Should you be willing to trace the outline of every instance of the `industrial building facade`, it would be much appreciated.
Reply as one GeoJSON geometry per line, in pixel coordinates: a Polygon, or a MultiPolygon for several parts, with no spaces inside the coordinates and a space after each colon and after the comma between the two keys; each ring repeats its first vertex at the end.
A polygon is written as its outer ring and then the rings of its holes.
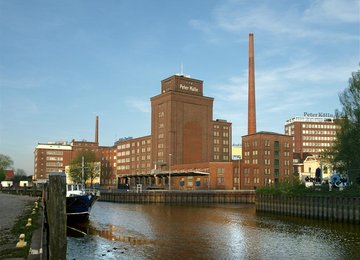
{"type": "MultiPolygon", "coordinates": [[[[203,96],[203,81],[195,79],[182,75],[175,75],[161,81],[160,94],[151,98],[151,135],[139,138],[119,140],[116,144],[117,150],[117,174],[121,185],[127,184],[131,186],[138,184],[145,186],[169,187],[176,189],[200,189],[219,188],[216,181],[210,187],[210,168],[209,163],[224,162],[231,165],[232,124],[224,120],[213,120],[213,98],[203,96]]],[[[224,186],[222,181],[219,186],[224,186]]],[[[231,173],[232,169],[227,171],[231,173]]]]}
{"type": "Polygon", "coordinates": [[[236,159],[232,159],[232,123],[222,119],[213,120],[213,98],[204,96],[204,91],[203,81],[191,78],[184,75],[174,75],[161,81],[160,94],[151,98],[151,135],[135,138],[120,138],[112,147],[105,147],[99,146],[98,137],[98,117],[96,121],[95,142],[75,141],[68,144],[39,144],[35,150],[35,171],[34,180],[47,179],[48,173],[62,171],[80,151],[87,150],[94,151],[98,156],[101,166],[100,187],[108,188],[135,187],[139,185],[146,188],[181,189],[251,189],[284,180],[291,175],[292,161],[292,137],[280,134],[267,132],[256,132],[255,86],[253,33],[249,37],[249,77],[248,122],[248,135],[243,137],[242,156],[236,159]]]}
{"type": "Polygon", "coordinates": [[[292,164],[293,155],[292,150],[292,138],[289,136],[281,134],[268,132],[259,132],[257,133],[248,135],[242,137],[243,165],[242,169],[243,181],[244,182],[243,187],[246,189],[252,189],[261,186],[265,186],[284,181],[293,177],[292,164]]]}

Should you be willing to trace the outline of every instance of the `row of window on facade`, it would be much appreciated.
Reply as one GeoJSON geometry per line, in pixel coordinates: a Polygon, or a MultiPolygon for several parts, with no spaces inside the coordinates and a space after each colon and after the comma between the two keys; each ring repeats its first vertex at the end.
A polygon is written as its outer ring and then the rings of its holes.
{"type": "Polygon", "coordinates": [[[318,130],[302,130],[303,135],[304,134],[315,135],[332,135],[332,136],[336,135],[336,131],[319,130],[318,130]]]}
{"type": "MultiPolygon", "coordinates": [[[[250,168],[244,168],[244,170],[243,170],[245,175],[251,174],[255,174],[255,175],[259,174],[260,170],[257,168],[252,169],[250,168]]],[[[275,168],[275,169],[268,168],[264,168],[263,174],[268,175],[272,174],[272,173],[276,174],[280,174],[279,169],[275,168]]],[[[290,173],[290,169],[286,168],[287,169],[283,169],[283,174],[285,175],[289,175],[290,173]]]]}
{"type": "MultiPolygon", "coordinates": [[[[251,159],[253,160],[248,159],[244,159],[244,163],[247,164],[258,164],[259,160],[257,159],[251,159]]],[[[264,159],[264,161],[263,161],[265,165],[271,165],[271,159],[264,159]]],[[[289,166],[290,164],[290,160],[283,160],[284,164],[282,165],[286,166],[289,166]]],[[[274,165],[279,165],[279,160],[277,159],[274,160],[274,165]]]]}
{"type": "MultiPolygon", "coordinates": [[[[222,129],[226,131],[230,130],[229,129],[229,127],[227,126],[222,126],[222,129]]],[[[213,124],[215,125],[214,126],[213,125],[214,129],[220,129],[220,125],[213,124]]]]}
{"type": "MultiPolygon", "coordinates": [[[[214,132],[214,137],[219,137],[220,136],[220,132],[218,131],[214,131],[213,134],[214,132]]],[[[223,132],[222,135],[222,137],[229,137],[229,132],[223,132]]]]}
{"type": "MultiPolygon", "coordinates": [[[[269,140],[264,140],[264,142],[263,142],[265,147],[267,147],[271,146],[271,141],[269,140]]],[[[255,140],[251,142],[251,143],[253,147],[257,147],[259,142],[260,143],[262,142],[255,140]]],[[[244,144],[243,144],[245,148],[251,147],[250,146],[250,142],[244,142],[244,144]]],[[[290,146],[291,145],[287,142],[284,142],[284,148],[289,148],[290,146]]],[[[275,148],[279,147],[279,143],[278,141],[274,141],[274,146],[275,148]]]]}
{"type": "Polygon", "coordinates": [[[330,147],[334,145],[334,143],[329,143],[321,142],[317,143],[309,142],[303,142],[303,146],[308,146],[315,147],[319,146],[320,147],[330,147]]]}
{"type": "Polygon", "coordinates": [[[63,155],[63,151],[58,151],[54,150],[56,151],[52,150],[50,150],[46,151],[46,154],[49,155],[63,155]]]}
{"type": "Polygon", "coordinates": [[[334,136],[303,136],[303,140],[310,141],[335,141],[336,139],[336,137],[334,136]]]}
{"type": "Polygon", "coordinates": [[[323,151],[325,150],[320,148],[319,149],[317,148],[304,148],[303,151],[305,153],[319,153],[323,151]]]}
{"type": "Polygon", "coordinates": [[[313,128],[317,129],[315,128],[326,129],[337,129],[338,127],[337,125],[331,124],[302,124],[302,128],[313,128]]]}
{"type": "Polygon", "coordinates": [[[122,158],[118,159],[117,162],[118,163],[126,163],[140,161],[140,160],[142,161],[149,160],[151,159],[151,155],[149,154],[147,155],[138,156],[134,157],[136,156],[129,158],[131,157],[122,158]]]}
{"type": "MultiPolygon", "coordinates": [[[[253,182],[251,182],[251,178],[248,178],[248,177],[244,179],[245,184],[247,185],[256,184],[260,184],[260,178],[256,177],[257,178],[253,178],[253,182]]],[[[272,180],[271,178],[263,178],[263,184],[266,185],[271,184],[272,180]]]]}
{"type": "MultiPolygon", "coordinates": [[[[253,150],[250,154],[250,151],[244,151],[244,157],[249,157],[251,153],[253,157],[258,155],[258,150],[253,150]]],[[[264,155],[266,155],[270,156],[271,154],[271,150],[262,150],[264,151],[264,155]]],[[[289,157],[290,156],[290,152],[288,151],[284,151],[283,154],[285,157],[289,157]]],[[[274,151],[274,155],[279,155],[279,151],[274,151]]]]}
{"type": "Polygon", "coordinates": [[[138,141],[136,142],[126,143],[118,145],[117,148],[119,150],[127,149],[131,147],[136,147],[134,146],[139,147],[141,145],[147,145],[151,144],[151,139],[147,139],[147,140],[138,141]]]}
{"type": "Polygon", "coordinates": [[[119,170],[123,170],[138,169],[138,170],[141,169],[150,169],[151,165],[151,163],[147,162],[149,163],[144,163],[130,164],[132,165],[128,164],[118,165],[116,169],[119,170]]]}
{"type": "Polygon", "coordinates": [[[140,149],[127,150],[123,151],[117,153],[117,156],[127,156],[131,154],[135,154],[146,153],[151,152],[151,148],[150,146],[148,147],[144,147],[140,149]]]}

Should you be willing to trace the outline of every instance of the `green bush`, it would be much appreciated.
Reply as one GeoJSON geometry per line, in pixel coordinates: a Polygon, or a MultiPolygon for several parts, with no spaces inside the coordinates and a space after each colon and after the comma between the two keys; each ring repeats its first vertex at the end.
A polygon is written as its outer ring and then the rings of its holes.
{"type": "Polygon", "coordinates": [[[275,185],[256,188],[256,194],[273,195],[285,195],[296,196],[300,195],[305,196],[320,196],[355,197],[360,197],[360,185],[352,185],[347,187],[343,190],[335,189],[329,190],[329,185],[323,183],[321,186],[317,186],[306,188],[304,184],[299,182],[291,182],[287,181],[285,182],[279,183],[275,185]]]}

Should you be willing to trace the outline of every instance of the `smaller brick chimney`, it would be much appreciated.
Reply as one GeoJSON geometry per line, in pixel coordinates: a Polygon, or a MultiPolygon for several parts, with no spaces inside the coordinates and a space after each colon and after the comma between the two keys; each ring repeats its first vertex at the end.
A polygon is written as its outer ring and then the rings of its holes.
{"type": "Polygon", "coordinates": [[[98,116],[96,116],[96,120],[95,133],[95,143],[98,143],[98,128],[99,124],[98,120],[98,116]]]}

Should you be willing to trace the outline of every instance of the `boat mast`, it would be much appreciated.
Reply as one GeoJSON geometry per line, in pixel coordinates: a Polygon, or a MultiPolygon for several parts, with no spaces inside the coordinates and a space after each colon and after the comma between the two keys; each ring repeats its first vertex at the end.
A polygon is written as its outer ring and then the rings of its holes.
{"type": "Polygon", "coordinates": [[[82,156],[82,184],[84,184],[84,156],[82,156]]]}

